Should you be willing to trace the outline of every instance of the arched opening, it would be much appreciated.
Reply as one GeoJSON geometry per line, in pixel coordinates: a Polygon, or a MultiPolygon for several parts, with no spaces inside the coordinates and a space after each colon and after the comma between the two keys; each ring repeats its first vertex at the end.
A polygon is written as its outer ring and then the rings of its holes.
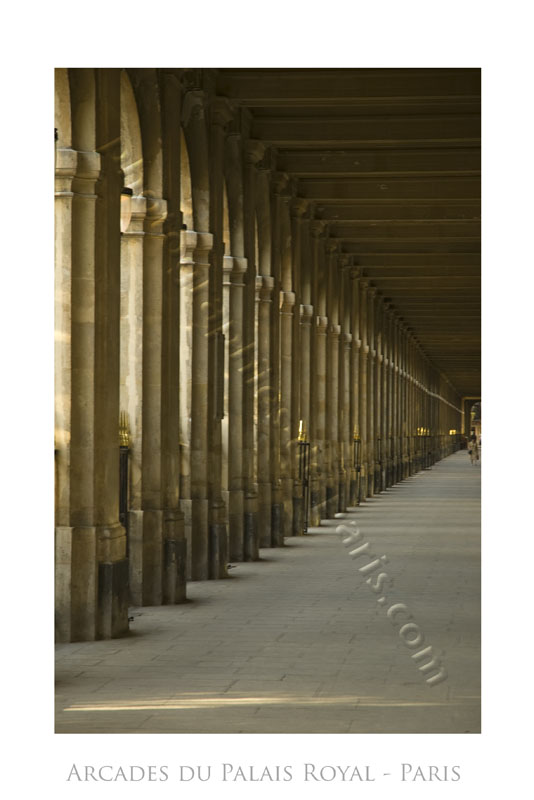
{"type": "Polygon", "coordinates": [[[192,187],[190,163],[187,145],[183,130],[180,131],[181,142],[180,155],[181,159],[180,182],[180,206],[182,214],[183,225],[185,225],[187,230],[194,230],[193,211],[192,187]]]}
{"type": "Polygon", "coordinates": [[[231,255],[231,244],[230,221],[229,213],[228,194],[226,181],[223,181],[223,230],[222,232],[224,249],[223,250],[224,255],[231,255]]]}
{"type": "Polygon", "coordinates": [[[71,146],[72,137],[71,126],[71,118],[70,97],[68,69],[55,69],[55,94],[54,121],[57,147],[67,148],[71,146]]]}

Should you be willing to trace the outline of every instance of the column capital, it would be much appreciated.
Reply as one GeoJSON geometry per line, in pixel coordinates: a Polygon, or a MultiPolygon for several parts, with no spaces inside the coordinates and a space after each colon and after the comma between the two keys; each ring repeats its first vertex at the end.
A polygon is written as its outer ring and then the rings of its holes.
{"type": "Polygon", "coordinates": [[[180,247],[181,255],[180,259],[181,263],[191,262],[193,259],[193,254],[196,246],[197,236],[196,232],[188,230],[180,230],[180,247]]]}
{"type": "Polygon", "coordinates": [[[335,339],[339,339],[341,334],[341,326],[337,324],[330,324],[329,329],[328,327],[328,332],[331,337],[335,339]]]}
{"type": "Polygon", "coordinates": [[[78,156],[77,151],[70,148],[63,148],[57,147],[55,154],[55,173],[56,177],[68,177],[73,178],[77,170],[78,156]]]}
{"type": "Polygon", "coordinates": [[[124,238],[135,237],[144,237],[144,225],[147,214],[147,198],[143,196],[139,196],[133,195],[131,198],[131,217],[128,229],[121,234],[124,238]]]}
{"type": "Polygon", "coordinates": [[[317,238],[325,234],[327,225],[326,221],[322,220],[315,220],[315,219],[311,221],[310,226],[311,233],[314,238],[317,238]]]}
{"type": "Polygon", "coordinates": [[[350,350],[351,349],[352,341],[353,338],[351,333],[344,333],[343,336],[344,349],[350,350]]]}
{"type": "Polygon", "coordinates": [[[55,175],[55,196],[72,196],[72,182],[76,174],[77,162],[77,152],[69,148],[56,148],[55,175]]]}
{"type": "Polygon", "coordinates": [[[332,255],[338,252],[340,246],[340,242],[330,239],[326,241],[326,252],[330,255],[332,255]]]}
{"type": "Polygon", "coordinates": [[[316,316],[315,321],[316,319],[315,325],[317,332],[322,335],[326,335],[328,326],[328,317],[324,316],[316,316]]]}
{"type": "Polygon", "coordinates": [[[306,325],[311,325],[313,314],[314,309],[312,305],[300,305],[300,318],[301,324],[306,325]]]}
{"type": "Polygon", "coordinates": [[[357,350],[361,349],[362,345],[362,340],[358,338],[354,338],[353,341],[354,344],[357,350]]]}
{"type": "Polygon", "coordinates": [[[350,263],[350,257],[346,254],[341,253],[338,258],[338,264],[341,270],[350,274],[350,270],[352,269],[352,265],[350,263]]]}
{"type": "Polygon", "coordinates": [[[355,280],[360,278],[362,275],[360,268],[352,266],[349,271],[349,276],[351,280],[355,280]]]}
{"type": "Polygon", "coordinates": [[[255,285],[256,301],[271,302],[274,288],[274,276],[267,276],[257,275],[255,281],[255,285]]]}
{"type": "Polygon", "coordinates": [[[213,234],[206,232],[198,232],[186,230],[180,231],[180,249],[181,253],[180,262],[184,264],[197,261],[198,256],[202,257],[205,253],[210,252],[213,246],[213,234]]]}
{"type": "Polygon", "coordinates": [[[287,173],[281,172],[273,172],[271,178],[271,184],[273,188],[275,195],[286,195],[289,184],[289,177],[287,173]]]}
{"type": "Polygon", "coordinates": [[[265,152],[265,143],[259,140],[250,139],[246,141],[244,148],[245,156],[247,163],[254,165],[258,164],[263,159],[265,152]]]}
{"type": "Polygon", "coordinates": [[[188,127],[192,121],[196,121],[203,120],[205,116],[205,110],[204,106],[205,100],[205,96],[204,92],[198,89],[194,89],[186,92],[182,100],[181,119],[184,127],[188,127]]]}
{"type": "Polygon", "coordinates": [[[293,197],[290,202],[290,208],[291,216],[297,218],[301,218],[306,212],[308,208],[310,201],[304,198],[293,197]]]}
{"type": "Polygon", "coordinates": [[[296,300],[296,296],[294,292],[290,292],[281,290],[280,293],[280,312],[284,314],[291,314],[295,305],[296,300]]]}
{"type": "Polygon", "coordinates": [[[76,178],[80,178],[90,180],[97,180],[100,174],[101,164],[101,158],[100,153],[93,151],[77,151],[77,155],[76,178]]]}
{"type": "Polygon", "coordinates": [[[228,98],[216,96],[211,99],[209,104],[211,123],[214,125],[222,127],[224,130],[228,124],[232,122],[234,118],[234,109],[228,98]]]}
{"type": "Polygon", "coordinates": [[[162,227],[167,215],[167,201],[162,198],[151,197],[146,198],[145,233],[149,235],[162,235],[162,227]]]}
{"type": "Polygon", "coordinates": [[[247,259],[241,257],[223,256],[223,282],[225,285],[244,286],[243,275],[245,274],[247,267],[247,259]]]}

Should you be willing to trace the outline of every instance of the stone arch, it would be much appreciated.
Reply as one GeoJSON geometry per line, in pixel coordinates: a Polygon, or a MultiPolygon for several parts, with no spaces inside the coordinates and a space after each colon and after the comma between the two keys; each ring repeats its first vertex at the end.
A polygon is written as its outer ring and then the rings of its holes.
{"type": "Polygon", "coordinates": [[[71,103],[72,145],[74,149],[81,151],[94,151],[96,146],[96,95],[94,70],[85,68],[69,70],[69,79],[71,103]]]}
{"type": "Polygon", "coordinates": [[[143,191],[143,154],[141,132],[138,112],[134,92],[126,70],[121,70],[120,98],[121,106],[120,112],[121,132],[121,166],[124,176],[124,186],[132,189],[134,195],[141,195],[143,191]]]}
{"type": "Polygon", "coordinates": [[[182,107],[182,122],[184,137],[187,147],[190,167],[193,229],[199,232],[209,232],[210,196],[208,146],[203,93],[198,91],[188,91],[184,97],[182,107]]]}
{"type": "Polygon", "coordinates": [[[266,170],[260,170],[258,177],[256,211],[258,246],[257,261],[256,266],[257,270],[257,274],[266,276],[272,274],[271,251],[271,222],[270,201],[268,175],[269,174],[266,170]]]}
{"type": "Polygon", "coordinates": [[[225,187],[227,194],[228,209],[229,239],[224,241],[230,244],[230,252],[233,256],[240,257],[244,256],[244,209],[241,141],[239,136],[231,135],[226,140],[224,169],[225,187]]]}
{"type": "Polygon", "coordinates": [[[181,164],[180,173],[180,209],[182,213],[182,219],[188,230],[194,230],[193,207],[192,188],[191,171],[187,144],[182,128],[180,131],[181,142],[180,153],[181,164]]]}
{"type": "Polygon", "coordinates": [[[226,181],[223,181],[223,217],[222,234],[224,251],[224,255],[229,255],[232,253],[232,249],[229,206],[227,186],[226,181]]]}
{"type": "Polygon", "coordinates": [[[71,146],[72,139],[71,110],[70,91],[68,70],[63,68],[56,68],[55,73],[55,110],[54,123],[56,131],[57,143],[58,147],[67,148],[71,146]]]}
{"type": "Polygon", "coordinates": [[[148,200],[147,216],[159,216],[150,202],[151,198],[158,199],[162,198],[163,188],[161,114],[157,76],[155,69],[148,69],[136,68],[127,70],[135,98],[142,143],[143,175],[143,193],[148,200]]]}

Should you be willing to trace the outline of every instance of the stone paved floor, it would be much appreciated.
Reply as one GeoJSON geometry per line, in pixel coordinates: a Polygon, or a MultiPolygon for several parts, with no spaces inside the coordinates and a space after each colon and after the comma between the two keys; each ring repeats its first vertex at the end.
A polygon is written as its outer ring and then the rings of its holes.
{"type": "Polygon", "coordinates": [[[235,565],[229,581],[189,583],[189,602],[183,605],[132,609],[131,633],[126,639],[58,645],[56,671],[57,733],[477,733],[480,729],[480,569],[480,467],[471,467],[466,451],[460,451],[344,515],[345,521],[356,520],[373,554],[387,556],[383,606],[358,570],[367,561],[351,559],[335,529],[343,520],[329,520],[306,536],[287,539],[285,548],[261,551],[261,562],[235,565]],[[415,653],[400,638],[385,612],[395,603],[405,603],[418,629],[413,628],[409,638],[420,631],[447,671],[447,679],[430,687],[411,656],[415,653]]]}

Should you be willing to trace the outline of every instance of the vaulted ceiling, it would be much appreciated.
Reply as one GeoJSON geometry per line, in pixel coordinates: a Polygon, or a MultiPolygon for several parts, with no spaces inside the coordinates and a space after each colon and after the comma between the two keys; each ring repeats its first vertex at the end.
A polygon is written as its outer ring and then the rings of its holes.
{"type": "Polygon", "coordinates": [[[217,78],[217,92],[250,110],[252,117],[251,135],[276,147],[278,168],[297,179],[297,194],[315,202],[316,218],[328,220],[330,237],[340,240],[342,252],[351,253],[365,276],[394,307],[430,359],[463,395],[480,396],[480,69],[220,69],[217,78]]]}

